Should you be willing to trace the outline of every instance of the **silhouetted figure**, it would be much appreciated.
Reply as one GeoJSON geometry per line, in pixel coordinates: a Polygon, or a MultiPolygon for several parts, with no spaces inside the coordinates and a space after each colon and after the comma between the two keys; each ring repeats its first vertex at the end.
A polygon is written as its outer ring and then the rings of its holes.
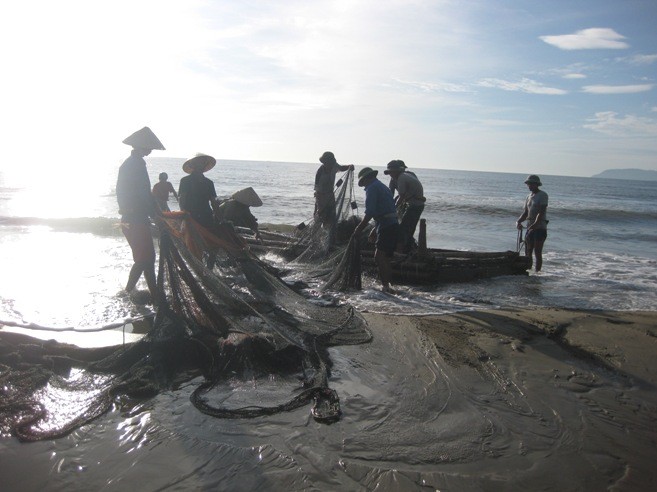
{"type": "Polygon", "coordinates": [[[390,175],[391,179],[389,189],[396,189],[398,193],[396,204],[400,219],[401,236],[399,248],[404,253],[408,253],[417,248],[417,244],[414,238],[416,228],[424,209],[426,200],[423,193],[423,187],[418,178],[412,173],[406,171],[406,167],[403,161],[399,160],[393,160],[388,163],[387,168],[384,174],[390,175]]]}
{"type": "Polygon", "coordinates": [[[221,202],[217,210],[217,218],[221,221],[231,222],[235,226],[249,228],[255,233],[255,238],[260,241],[260,236],[257,218],[250,212],[250,207],[261,207],[263,202],[252,187],[249,187],[234,193],[228,200],[221,202]]]}
{"type": "MultiPolygon", "coordinates": [[[[214,221],[213,210],[217,211],[218,205],[216,201],[217,196],[214,184],[210,179],[204,176],[204,173],[215,167],[216,159],[208,155],[198,154],[196,156],[186,161],[183,165],[183,170],[189,174],[181,179],[178,192],[180,209],[188,213],[199,224],[209,230],[214,232],[214,221]]],[[[216,255],[211,253],[207,260],[207,264],[208,268],[213,268],[216,255]]]]}
{"type": "Polygon", "coordinates": [[[168,180],[168,175],[165,171],[159,174],[159,181],[153,186],[152,193],[154,196],[157,204],[162,211],[170,211],[169,206],[168,208],[169,193],[172,193],[177,200],[178,196],[172,184],[168,180]]]}
{"type": "Polygon", "coordinates": [[[157,303],[156,288],[155,263],[155,253],[151,229],[151,218],[155,217],[160,213],[151,191],[151,187],[144,157],[150,154],[152,150],[165,150],[161,142],[147,126],[126,138],[123,142],[133,148],[131,154],[120,167],[116,187],[116,192],[121,218],[121,228],[132,250],[134,264],[131,269],[125,289],[128,293],[132,293],[140,277],[143,273],[154,303],[157,303]]]}

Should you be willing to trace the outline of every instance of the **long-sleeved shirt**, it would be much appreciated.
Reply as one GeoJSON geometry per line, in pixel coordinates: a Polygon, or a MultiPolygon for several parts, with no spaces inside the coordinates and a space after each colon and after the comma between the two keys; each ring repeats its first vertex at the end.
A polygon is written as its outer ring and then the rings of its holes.
{"type": "Polygon", "coordinates": [[[129,223],[145,223],[149,222],[149,216],[154,216],[157,209],[154,198],[152,195],[150,181],[146,167],[146,162],[140,155],[133,150],[130,157],[128,157],[120,167],[116,187],[116,194],[119,207],[119,212],[122,217],[122,222],[129,223]]]}
{"type": "Polygon", "coordinates": [[[365,203],[365,214],[372,217],[376,221],[377,231],[389,226],[398,223],[396,208],[392,195],[388,187],[379,180],[375,178],[372,182],[365,187],[366,198],[365,203]]]}

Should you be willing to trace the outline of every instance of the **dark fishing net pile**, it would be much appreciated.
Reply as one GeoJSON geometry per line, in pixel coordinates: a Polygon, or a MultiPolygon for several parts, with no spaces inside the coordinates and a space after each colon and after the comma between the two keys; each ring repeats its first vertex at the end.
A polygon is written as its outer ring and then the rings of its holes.
{"type": "Polygon", "coordinates": [[[343,291],[361,288],[360,241],[352,239],[353,232],[360,221],[354,190],[354,170],[348,170],[337,180],[334,191],[335,203],[335,214],[331,221],[323,221],[316,217],[305,223],[299,225],[295,234],[289,245],[282,252],[283,256],[290,261],[290,265],[296,269],[304,270],[306,275],[322,279],[324,283],[324,288],[343,291]]]}
{"type": "Polygon", "coordinates": [[[337,345],[365,343],[372,338],[364,319],[349,306],[327,307],[315,303],[294,292],[249,251],[244,242],[229,226],[217,225],[216,235],[209,233],[182,213],[167,213],[160,225],[160,257],[158,277],[159,303],[151,331],[139,342],[123,346],[86,349],[54,342],[40,342],[25,336],[11,333],[1,334],[0,343],[0,433],[28,441],[56,438],[93,420],[114,406],[130,405],[200,376],[204,378],[192,394],[191,401],[203,413],[222,418],[241,418],[261,416],[312,404],[312,416],[320,422],[332,422],[340,417],[339,397],[328,385],[331,363],[327,348],[337,345]],[[267,380],[274,376],[295,383],[286,385],[284,394],[279,391],[255,393],[252,398],[231,399],[229,380],[267,380]],[[213,271],[205,266],[204,258],[210,251],[217,255],[213,271]]]}

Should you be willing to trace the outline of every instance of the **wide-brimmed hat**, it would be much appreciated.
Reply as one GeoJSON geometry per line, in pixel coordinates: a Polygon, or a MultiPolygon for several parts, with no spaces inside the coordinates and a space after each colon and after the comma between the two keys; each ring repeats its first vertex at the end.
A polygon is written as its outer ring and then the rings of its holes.
{"type": "Polygon", "coordinates": [[[329,151],[323,153],[321,157],[320,156],[319,161],[325,164],[328,162],[337,162],[333,153],[329,151]]]}
{"type": "Polygon", "coordinates": [[[536,175],[529,175],[525,181],[523,182],[526,184],[535,184],[538,186],[542,186],[542,184],[540,178],[536,175]]]}
{"type": "Polygon", "coordinates": [[[252,187],[248,187],[238,191],[233,194],[231,198],[244,205],[256,207],[262,206],[263,202],[255,191],[252,187]]]}
{"type": "Polygon", "coordinates": [[[201,167],[203,173],[207,172],[214,167],[216,163],[216,159],[211,156],[199,153],[194,157],[188,160],[184,163],[182,167],[183,171],[189,174],[193,172],[194,169],[201,167]]]}
{"type": "Polygon", "coordinates": [[[364,167],[366,168],[361,169],[358,174],[358,186],[363,186],[363,181],[368,178],[371,177],[376,177],[378,173],[378,171],[373,169],[369,167],[364,167]]]}
{"type": "Polygon", "coordinates": [[[406,168],[406,167],[403,161],[399,160],[392,160],[387,164],[387,168],[384,172],[384,174],[389,175],[391,171],[398,171],[403,172],[406,168]]]}
{"type": "Polygon", "coordinates": [[[143,128],[135,132],[122,141],[122,143],[132,146],[134,148],[141,148],[151,150],[165,150],[165,148],[157,137],[148,126],[143,128]]]}

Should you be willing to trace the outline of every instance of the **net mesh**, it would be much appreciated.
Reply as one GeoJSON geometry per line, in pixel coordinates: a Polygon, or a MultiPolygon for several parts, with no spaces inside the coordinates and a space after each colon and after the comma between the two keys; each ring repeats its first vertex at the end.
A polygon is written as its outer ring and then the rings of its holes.
{"type": "Polygon", "coordinates": [[[312,403],[312,416],[320,422],[331,422],[340,418],[339,396],[327,385],[332,364],[327,349],[334,345],[364,343],[372,339],[365,320],[350,306],[327,306],[314,303],[292,290],[252,253],[242,238],[228,225],[218,223],[212,232],[200,226],[184,213],[170,211],[160,221],[160,253],[158,279],[158,306],[151,331],[138,342],[124,346],[88,349],[51,342],[37,342],[23,335],[3,333],[0,339],[0,432],[27,441],[56,438],[93,420],[116,405],[128,405],[201,376],[203,381],[192,394],[191,401],[201,412],[221,418],[248,418],[288,410],[312,403]],[[243,380],[266,379],[273,375],[289,382],[270,395],[257,394],[252,400],[230,404],[228,380],[236,378],[243,380]],[[215,258],[214,269],[208,269],[203,258],[210,255],[215,258]]]}
{"type": "Polygon", "coordinates": [[[330,220],[321,220],[316,216],[311,219],[308,224],[304,223],[297,227],[296,233],[282,252],[283,256],[290,261],[290,266],[305,271],[305,275],[324,280],[323,289],[330,289],[342,291],[351,290],[359,290],[361,286],[360,241],[351,237],[359,221],[354,191],[354,171],[350,169],[336,182],[334,193],[334,213],[330,220]]]}

